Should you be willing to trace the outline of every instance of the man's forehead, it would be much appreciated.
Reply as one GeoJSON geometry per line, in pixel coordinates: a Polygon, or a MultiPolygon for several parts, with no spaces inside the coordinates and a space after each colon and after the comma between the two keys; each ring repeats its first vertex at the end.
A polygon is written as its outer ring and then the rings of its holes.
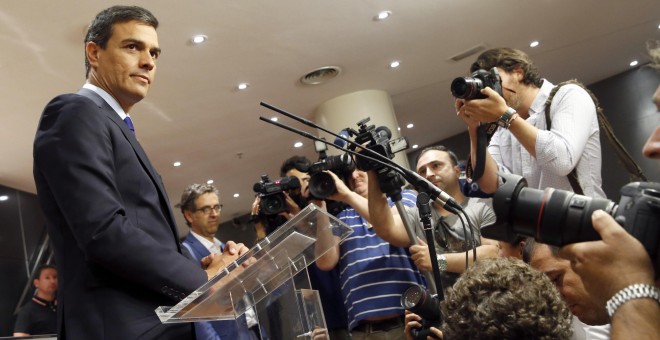
{"type": "Polygon", "coordinates": [[[434,162],[449,162],[450,160],[449,154],[445,151],[437,150],[429,150],[420,156],[417,166],[418,169],[434,162]]]}

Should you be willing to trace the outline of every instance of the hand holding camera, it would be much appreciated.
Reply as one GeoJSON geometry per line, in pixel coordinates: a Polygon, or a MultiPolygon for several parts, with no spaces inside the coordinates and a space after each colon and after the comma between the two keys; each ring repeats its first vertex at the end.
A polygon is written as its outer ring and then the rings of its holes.
{"type": "Polygon", "coordinates": [[[615,219],[602,210],[597,210],[592,214],[591,218],[594,229],[600,234],[602,240],[597,241],[569,244],[560,249],[559,255],[571,261],[571,266],[583,279],[585,287],[600,305],[604,306],[607,300],[620,290],[632,284],[643,283],[653,285],[652,268],[652,263],[642,244],[617,223],[615,219]]]}

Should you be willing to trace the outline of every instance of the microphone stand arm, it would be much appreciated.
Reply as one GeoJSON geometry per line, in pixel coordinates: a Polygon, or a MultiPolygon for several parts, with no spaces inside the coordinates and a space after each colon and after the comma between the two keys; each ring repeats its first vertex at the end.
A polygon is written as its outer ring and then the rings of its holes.
{"type": "Polygon", "coordinates": [[[444,297],[440,273],[435,246],[435,241],[431,219],[431,200],[428,194],[424,192],[420,192],[417,197],[417,206],[419,210],[421,221],[423,225],[427,240],[433,276],[435,283],[438,287],[437,292],[439,301],[444,300],[444,297]]]}
{"type": "MultiPolygon", "coordinates": [[[[402,176],[394,170],[387,167],[383,167],[376,170],[378,177],[378,182],[382,192],[393,201],[401,218],[407,234],[409,238],[411,245],[415,245],[419,244],[416,234],[414,231],[414,225],[406,212],[405,207],[402,201],[402,192],[401,188],[405,183],[405,182],[402,176]]],[[[437,278],[432,277],[430,272],[422,272],[427,282],[427,288],[430,293],[435,294],[437,293],[436,282],[439,282],[437,278]]],[[[433,248],[433,251],[435,251],[434,247],[429,247],[429,249],[433,248]]],[[[435,264],[437,268],[437,258],[435,264]]]]}

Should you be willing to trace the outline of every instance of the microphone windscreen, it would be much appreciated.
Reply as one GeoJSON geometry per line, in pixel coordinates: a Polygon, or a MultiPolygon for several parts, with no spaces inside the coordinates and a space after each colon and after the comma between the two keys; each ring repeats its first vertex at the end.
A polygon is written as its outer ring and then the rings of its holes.
{"type": "MultiPolygon", "coordinates": [[[[342,148],[346,148],[347,144],[347,141],[341,138],[337,137],[334,141],[334,145],[335,145],[342,148]]],[[[343,137],[346,139],[350,138],[349,137],[349,134],[347,130],[344,129],[339,132],[338,135],[343,137]]]]}

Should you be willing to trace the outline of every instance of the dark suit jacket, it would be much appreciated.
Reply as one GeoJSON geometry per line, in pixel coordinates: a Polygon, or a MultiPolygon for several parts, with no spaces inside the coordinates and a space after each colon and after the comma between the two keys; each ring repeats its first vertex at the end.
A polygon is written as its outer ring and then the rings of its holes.
{"type": "Polygon", "coordinates": [[[162,305],[173,305],[207,281],[207,276],[199,265],[182,255],[175,222],[163,184],[134,135],[106,102],[93,91],[82,89],[76,94],[67,94],[56,97],[45,108],[40,121],[34,144],[34,175],[39,200],[46,217],[48,231],[54,247],[59,278],[58,301],[58,334],[61,339],[186,339],[194,336],[191,324],[162,325],[153,310],[162,305]]]}
{"type": "MultiPolygon", "coordinates": [[[[253,334],[248,328],[245,314],[235,320],[228,320],[208,322],[212,327],[215,332],[215,334],[207,327],[203,327],[202,323],[196,324],[197,338],[198,340],[205,339],[212,339],[216,335],[222,339],[243,340],[248,340],[252,339],[253,334]]],[[[210,255],[209,250],[196,238],[189,232],[183,242],[194,258],[198,261],[204,257],[210,255]]]]}

